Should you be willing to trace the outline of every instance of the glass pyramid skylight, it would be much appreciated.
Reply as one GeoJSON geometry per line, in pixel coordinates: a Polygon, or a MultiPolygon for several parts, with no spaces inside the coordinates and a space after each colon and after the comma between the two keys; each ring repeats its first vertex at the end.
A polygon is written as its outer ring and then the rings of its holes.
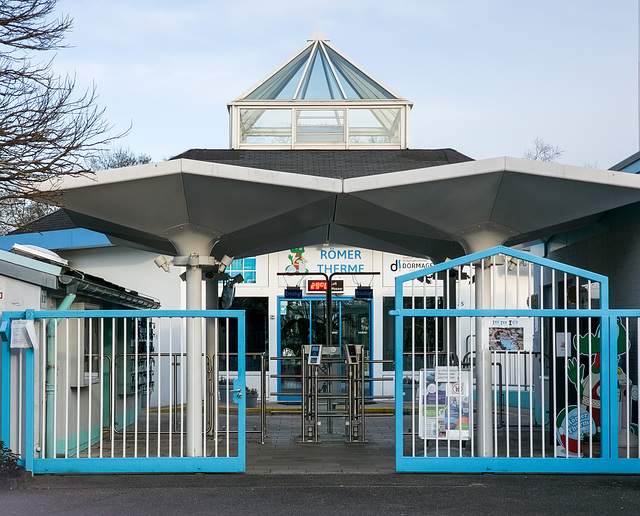
{"type": "Polygon", "coordinates": [[[355,64],[330,45],[329,41],[321,31],[316,31],[303,48],[280,68],[243,98],[250,100],[323,100],[372,99],[395,99],[399,97],[389,91],[355,64]]]}
{"type": "Polygon", "coordinates": [[[278,68],[250,90],[229,104],[231,119],[231,148],[332,148],[336,149],[357,148],[406,148],[408,144],[407,130],[411,103],[394,93],[335,48],[321,31],[316,31],[303,47],[278,68]]]}

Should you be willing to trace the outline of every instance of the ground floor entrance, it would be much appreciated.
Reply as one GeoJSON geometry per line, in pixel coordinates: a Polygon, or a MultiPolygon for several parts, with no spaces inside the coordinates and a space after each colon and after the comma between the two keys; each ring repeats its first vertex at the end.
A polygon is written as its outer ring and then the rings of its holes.
{"type": "Polygon", "coordinates": [[[320,298],[278,299],[278,353],[269,372],[279,389],[265,388],[267,368],[263,366],[259,393],[246,386],[245,311],[108,311],[4,312],[2,324],[2,438],[34,473],[186,471],[356,472],[397,471],[414,472],[496,472],[621,473],[640,472],[638,439],[640,310],[610,310],[607,278],[513,250],[498,247],[402,276],[396,284],[393,374],[381,379],[370,372],[384,364],[372,358],[372,301],[346,297],[333,299],[330,319],[320,298]],[[380,396],[371,385],[391,379],[394,394],[380,396]],[[249,408],[249,397],[259,395],[261,407],[249,408]],[[194,372],[200,373],[199,383],[193,387],[194,372]]]}
{"type": "MultiPolygon", "coordinates": [[[[302,360],[305,345],[320,344],[324,346],[324,353],[328,355],[342,356],[343,346],[348,344],[362,346],[365,360],[369,361],[372,351],[371,319],[372,302],[368,300],[334,297],[332,302],[331,345],[327,347],[326,300],[312,297],[297,300],[278,297],[279,315],[279,323],[277,355],[285,360],[279,360],[278,375],[283,377],[278,380],[278,391],[289,398],[280,397],[278,401],[299,401],[299,397],[289,395],[302,393],[302,360]]],[[[369,369],[366,374],[370,374],[369,369]]]]}

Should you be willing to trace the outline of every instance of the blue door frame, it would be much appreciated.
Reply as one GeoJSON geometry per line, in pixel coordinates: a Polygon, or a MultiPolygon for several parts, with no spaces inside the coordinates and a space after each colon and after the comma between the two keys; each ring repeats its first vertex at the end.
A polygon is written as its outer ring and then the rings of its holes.
{"type": "MultiPolygon", "coordinates": [[[[326,299],[312,296],[305,296],[297,300],[286,298],[282,296],[278,296],[277,300],[278,312],[277,339],[277,352],[278,356],[282,356],[281,323],[281,316],[282,318],[281,307],[283,301],[308,301],[310,309],[310,327],[312,323],[313,306],[314,302],[321,303],[326,299]]],[[[350,296],[333,297],[333,302],[337,302],[339,307],[338,314],[338,319],[340,323],[338,326],[338,339],[340,343],[342,339],[342,301],[353,301],[356,299],[350,296]]],[[[372,316],[373,318],[372,300],[368,301],[362,300],[363,303],[366,302],[368,307],[369,327],[368,347],[369,351],[369,356],[372,356],[373,337],[372,333],[373,323],[372,316]]],[[[280,396],[278,401],[293,402],[300,402],[300,397],[284,397],[280,396]]],[[[277,388],[278,392],[282,392],[282,379],[278,377],[277,388]]],[[[278,361],[278,374],[282,374],[282,362],[278,361]]],[[[309,342],[306,344],[312,344],[312,331],[309,331],[309,342]]]]}

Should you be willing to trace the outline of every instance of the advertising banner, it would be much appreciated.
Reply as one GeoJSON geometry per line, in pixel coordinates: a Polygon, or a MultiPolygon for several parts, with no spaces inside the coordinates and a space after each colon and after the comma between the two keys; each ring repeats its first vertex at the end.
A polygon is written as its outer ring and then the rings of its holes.
{"type": "Polygon", "coordinates": [[[470,390],[471,372],[444,367],[440,367],[435,370],[421,369],[419,379],[419,438],[424,439],[436,439],[469,440],[469,430],[470,390]]]}

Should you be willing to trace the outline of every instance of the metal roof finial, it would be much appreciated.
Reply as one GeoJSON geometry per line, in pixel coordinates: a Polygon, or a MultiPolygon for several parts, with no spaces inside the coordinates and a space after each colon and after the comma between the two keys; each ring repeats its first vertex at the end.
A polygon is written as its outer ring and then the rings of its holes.
{"type": "Polygon", "coordinates": [[[313,34],[307,41],[329,41],[329,40],[323,32],[319,29],[317,29],[313,34]]]}

